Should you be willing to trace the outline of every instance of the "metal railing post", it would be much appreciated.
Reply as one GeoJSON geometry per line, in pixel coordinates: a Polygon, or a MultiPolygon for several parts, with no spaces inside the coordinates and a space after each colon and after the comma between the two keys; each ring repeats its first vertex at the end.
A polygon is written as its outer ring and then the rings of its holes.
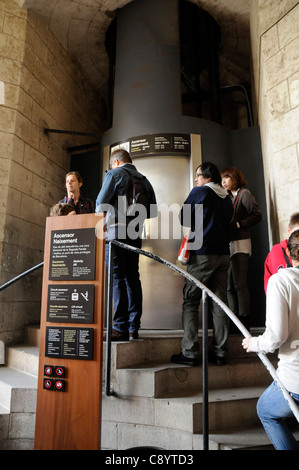
{"type": "Polygon", "coordinates": [[[203,401],[202,405],[203,409],[202,414],[203,438],[203,450],[209,450],[209,416],[208,393],[208,304],[207,306],[208,301],[205,290],[202,290],[202,381],[203,401]]]}
{"type": "Polygon", "coordinates": [[[113,393],[110,386],[111,378],[111,341],[112,325],[112,321],[113,285],[113,243],[112,240],[109,244],[109,251],[108,272],[107,295],[107,304],[106,327],[106,362],[105,377],[106,395],[110,397],[113,393]]]}

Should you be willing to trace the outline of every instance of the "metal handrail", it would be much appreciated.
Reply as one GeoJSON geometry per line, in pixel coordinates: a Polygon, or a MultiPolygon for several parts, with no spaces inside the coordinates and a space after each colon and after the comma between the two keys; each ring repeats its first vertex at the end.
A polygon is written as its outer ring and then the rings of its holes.
{"type": "Polygon", "coordinates": [[[0,287],[0,291],[3,290],[20,279],[43,266],[44,262],[42,262],[37,265],[27,270],[15,277],[8,281],[0,287]]]}
{"type": "MultiPolygon", "coordinates": [[[[111,388],[111,344],[112,322],[112,284],[113,262],[113,244],[125,249],[150,258],[164,265],[180,274],[202,290],[202,326],[203,332],[202,351],[203,385],[203,446],[204,450],[208,450],[209,423],[208,404],[208,335],[207,306],[207,296],[213,299],[229,317],[245,337],[251,337],[251,335],[240,321],[224,302],[219,299],[216,295],[197,279],[184,270],[164,259],[154,254],[138,248],[133,247],[116,240],[112,240],[109,244],[108,279],[107,306],[107,322],[106,326],[107,330],[106,339],[106,364],[105,377],[106,395],[109,396],[115,394],[111,388]]],[[[297,421],[299,422],[299,409],[292,397],[279,379],[273,366],[265,354],[256,353],[280,389],[297,421]]],[[[44,266],[44,261],[25,271],[4,284],[0,287],[0,291],[6,288],[27,275],[44,266]]]]}
{"type": "MultiPolygon", "coordinates": [[[[30,268],[17,276],[8,281],[1,286],[0,287],[0,291],[1,291],[8,287],[20,279],[31,273],[38,269],[44,265],[44,262],[42,262],[37,265],[31,268],[30,268]]],[[[3,341],[0,341],[0,348],[4,351],[5,349],[3,341]]],[[[5,363],[4,356],[4,352],[3,354],[3,362],[0,363],[3,364],[5,363]]]]}
{"type": "MultiPolygon", "coordinates": [[[[208,400],[208,333],[207,310],[207,296],[213,299],[229,317],[245,337],[250,337],[252,336],[240,321],[224,302],[219,299],[216,295],[197,279],[184,270],[164,259],[152,253],[131,246],[116,240],[109,241],[109,252],[107,306],[106,362],[105,379],[106,395],[110,396],[114,394],[110,384],[111,376],[111,344],[112,322],[112,289],[113,257],[113,244],[122,248],[150,258],[165,265],[183,276],[202,290],[202,319],[203,337],[202,346],[203,390],[203,449],[208,451],[209,429],[208,400]]],[[[275,369],[265,354],[256,353],[280,389],[297,421],[299,422],[299,409],[297,405],[278,377],[275,369]]]]}

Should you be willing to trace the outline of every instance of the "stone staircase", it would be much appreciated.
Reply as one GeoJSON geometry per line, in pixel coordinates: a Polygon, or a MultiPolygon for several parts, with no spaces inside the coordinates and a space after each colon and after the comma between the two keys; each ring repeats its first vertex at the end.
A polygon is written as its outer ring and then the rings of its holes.
{"type": "Polygon", "coordinates": [[[26,344],[18,346],[6,348],[6,362],[5,366],[0,366],[0,450],[29,450],[33,449],[34,443],[35,419],[37,388],[38,362],[39,360],[39,327],[30,327],[26,329],[26,344]]]}
{"type": "MultiPolygon", "coordinates": [[[[148,446],[171,450],[202,450],[202,367],[184,367],[170,363],[169,357],[180,350],[182,331],[155,331],[141,330],[140,339],[135,341],[112,343],[111,353],[112,357],[111,382],[112,396],[106,396],[103,383],[102,418],[102,449],[125,449],[148,446]]],[[[209,418],[210,422],[209,449],[214,450],[253,449],[273,449],[257,418],[255,402],[272,379],[256,355],[247,355],[241,347],[241,335],[232,335],[229,339],[229,356],[227,365],[219,367],[211,364],[209,368],[209,418]]],[[[39,327],[29,327],[27,331],[26,345],[6,348],[6,366],[0,366],[0,450],[16,450],[33,449],[34,443],[35,411],[37,386],[39,327]]]]}
{"type": "MultiPolygon", "coordinates": [[[[172,364],[170,358],[172,354],[180,352],[180,348],[182,332],[161,333],[143,332],[140,340],[122,343],[112,343],[111,354],[112,358],[111,381],[112,396],[106,396],[103,391],[102,449],[127,449],[133,447],[151,446],[171,450],[202,450],[202,367],[188,367],[172,364]]],[[[229,339],[229,354],[227,366],[209,365],[209,448],[213,450],[236,449],[273,449],[268,438],[261,427],[256,412],[256,401],[272,380],[262,363],[256,355],[248,355],[241,346],[241,335],[231,335],[229,339]]]]}

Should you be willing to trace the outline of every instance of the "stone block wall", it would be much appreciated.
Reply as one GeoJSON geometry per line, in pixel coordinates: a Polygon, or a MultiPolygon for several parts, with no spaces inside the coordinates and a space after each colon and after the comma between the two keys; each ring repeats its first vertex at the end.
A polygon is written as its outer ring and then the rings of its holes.
{"type": "MultiPolygon", "coordinates": [[[[72,59],[47,27],[33,14],[29,11],[19,8],[13,0],[0,0],[0,163],[1,177],[0,200],[0,285],[43,260],[44,232],[45,222],[51,206],[65,195],[64,178],[70,167],[70,155],[66,147],[89,143],[95,140],[90,138],[57,134],[44,134],[44,128],[60,129],[99,134],[103,128],[102,107],[95,92],[85,79],[83,71],[72,59]]],[[[20,339],[25,324],[39,322],[40,308],[41,278],[42,272],[40,270],[2,291],[0,301],[0,338],[9,344],[20,339]]]]}
{"type": "Polygon", "coordinates": [[[267,195],[269,228],[271,236],[270,245],[286,238],[289,218],[292,213],[299,211],[299,119],[299,32],[298,28],[299,14],[299,6],[296,0],[265,0],[261,1],[253,0],[252,5],[252,17],[251,24],[252,44],[257,103],[257,119],[261,129],[264,163],[266,191],[267,195]]]}

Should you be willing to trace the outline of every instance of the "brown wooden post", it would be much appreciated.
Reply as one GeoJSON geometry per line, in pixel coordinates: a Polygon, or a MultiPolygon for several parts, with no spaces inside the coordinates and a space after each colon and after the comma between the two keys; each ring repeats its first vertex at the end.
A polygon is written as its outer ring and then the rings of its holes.
{"type": "Polygon", "coordinates": [[[102,354],[104,279],[104,261],[103,214],[85,214],[72,216],[48,217],[46,226],[41,311],[39,364],[35,436],[35,450],[100,450],[102,383],[102,354]]]}

